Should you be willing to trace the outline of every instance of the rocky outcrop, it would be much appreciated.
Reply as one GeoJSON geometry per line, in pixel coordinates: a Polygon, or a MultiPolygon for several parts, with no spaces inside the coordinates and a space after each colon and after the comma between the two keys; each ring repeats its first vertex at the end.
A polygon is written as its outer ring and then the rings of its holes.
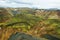
{"type": "Polygon", "coordinates": [[[43,38],[37,38],[27,34],[23,33],[21,33],[17,32],[16,34],[12,34],[8,40],[47,40],[43,38]]]}
{"type": "Polygon", "coordinates": [[[60,10],[49,10],[39,9],[41,10],[36,10],[35,15],[45,19],[59,19],[60,17],[59,13],[60,15],[60,10]]]}

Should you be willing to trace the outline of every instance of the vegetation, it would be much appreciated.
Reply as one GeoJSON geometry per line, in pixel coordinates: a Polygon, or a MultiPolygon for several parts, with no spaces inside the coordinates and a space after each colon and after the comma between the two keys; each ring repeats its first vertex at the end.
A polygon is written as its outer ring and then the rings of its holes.
{"type": "Polygon", "coordinates": [[[54,36],[60,38],[60,18],[59,18],[59,15],[57,15],[57,14],[59,11],[56,10],[42,10],[42,9],[41,10],[36,10],[36,9],[18,9],[17,7],[15,10],[14,8],[6,8],[6,9],[5,8],[2,8],[0,9],[0,40],[8,40],[9,37],[10,37],[10,35],[15,34],[17,32],[28,34],[40,38],[43,37],[43,35],[47,34],[52,35],[54,36]],[[9,9],[7,10],[7,9],[9,9]],[[11,15],[11,14],[13,14],[11,15]],[[12,16],[12,15],[14,15],[12,16]],[[4,11],[3,11],[4,10],[4,11]],[[42,11],[41,10],[42,10],[42,11]],[[57,16],[56,16],[57,15],[57,16]],[[53,16],[54,16],[54,17],[53,16]],[[52,17],[53,17],[53,18],[52,17]],[[55,18],[56,17],[56,18],[55,18]]]}

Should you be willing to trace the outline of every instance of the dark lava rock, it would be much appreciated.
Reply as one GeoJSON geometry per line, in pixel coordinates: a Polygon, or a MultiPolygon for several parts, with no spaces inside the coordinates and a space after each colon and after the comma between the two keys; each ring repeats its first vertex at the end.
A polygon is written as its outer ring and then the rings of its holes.
{"type": "Polygon", "coordinates": [[[60,39],[54,36],[47,34],[44,35],[43,38],[40,38],[34,37],[30,35],[23,33],[21,33],[17,32],[16,34],[12,34],[8,40],[48,40],[46,39],[51,40],[60,40],[60,39]]]}
{"type": "Polygon", "coordinates": [[[58,38],[54,36],[47,34],[46,35],[45,33],[44,38],[51,40],[60,40],[60,38],[58,38]]]}
{"type": "Polygon", "coordinates": [[[39,39],[38,39],[34,37],[33,37],[30,35],[22,33],[18,33],[18,31],[16,34],[12,34],[8,40],[41,40],[39,39]]]}

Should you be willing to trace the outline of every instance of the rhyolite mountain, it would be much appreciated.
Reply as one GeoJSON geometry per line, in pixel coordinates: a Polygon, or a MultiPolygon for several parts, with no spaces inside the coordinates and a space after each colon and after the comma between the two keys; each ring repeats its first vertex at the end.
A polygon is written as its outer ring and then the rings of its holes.
{"type": "Polygon", "coordinates": [[[6,21],[12,17],[13,17],[19,14],[31,14],[38,17],[45,19],[60,19],[60,10],[56,10],[50,9],[51,10],[43,9],[38,9],[26,8],[0,8],[0,22],[5,21],[6,21]]]}
{"type": "Polygon", "coordinates": [[[57,9],[39,9],[27,8],[6,8],[9,9],[8,12],[10,10],[11,13],[15,15],[18,14],[22,14],[20,13],[24,14],[22,13],[27,14],[32,14],[39,17],[46,19],[60,19],[60,10],[59,9],[55,10],[57,9]]]}
{"type": "Polygon", "coordinates": [[[4,22],[8,21],[11,17],[11,13],[8,12],[7,9],[3,8],[0,8],[0,23],[3,22],[4,22]]]}

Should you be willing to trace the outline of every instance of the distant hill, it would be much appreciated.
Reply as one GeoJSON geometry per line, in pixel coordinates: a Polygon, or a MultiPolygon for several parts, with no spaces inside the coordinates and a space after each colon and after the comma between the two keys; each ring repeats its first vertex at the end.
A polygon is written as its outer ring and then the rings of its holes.
{"type": "Polygon", "coordinates": [[[9,12],[4,8],[0,8],[0,22],[5,22],[10,19],[11,16],[9,12]]]}
{"type": "Polygon", "coordinates": [[[60,10],[51,10],[43,9],[39,9],[41,10],[36,10],[35,13],[35,15],[41,17],[45,19],[59,19],[60,17],[60,10]]]}
{"type": "Polygon", "coordinates": [[[11,12],[15,15],[16,14],[24,13],[25,14],[32,14],[46,19],[59,19],[60,17],[60,10],[58,9],[38,9],[26,8],[10,8],[8,9],[12,11],[11,12]]]}
{"type": "Polygon", "coordinates": [[[2,19],[4,21],[8,20],[11,16],[14,16],[18,14],[31,14],[44,19],[60,19],[60,10],[56,9],[58,10],[54,9],[38,9],[26,8],[0,8],[0,20],[2,23],[2,19]]]}

